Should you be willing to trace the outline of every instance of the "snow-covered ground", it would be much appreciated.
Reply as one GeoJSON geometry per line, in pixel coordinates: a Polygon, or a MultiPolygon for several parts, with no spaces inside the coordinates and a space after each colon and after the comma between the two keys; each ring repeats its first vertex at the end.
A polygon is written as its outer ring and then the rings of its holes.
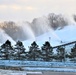
{"type": "Polygon", "coordinates": [[[1,70],[0,68],[0,75],[21,75],[34,74],[40,74],[41,75],[43,73],[41,72],[35,72],[29,71],[31,72],[25,71],[20,71],[8,70],[1,70]]]}
{"type": "Polygon", "coordinates": [[[12,60],[0,60],[0,65],[9,66],[15,66],[16,68],[16,66],[20,67],[24,66],[22,67],[51,67],[49,68],[54,67],[71,67],[76,68],[76,63],[64,62],[51,62],[37,61],[26,61],[12,60]]]}
{"type": "Polygon", "coordinates": [[[63,29],[54,31],[55,30],[50,30],[50,31],[42,35],[35,38],[36,39],[31,39],[23,41],[24,46],[25,44],[25,46],[27,50],[29,45],[30,46],[33,41],[36,41],[40,48],[45,42],[45,41],[49,41],[50,43],[53,47],[59,45],[64,44],[69,42],[76,41],[76,24],[73,25],[69,25],[64,28],[63,29]]]}
{"type": "Polygon", "coordinates": [[[47,70],[54,71],[61,71],[70,72],[68,71],[72,72],[76,72],[76,63],[72,63],[62,62],[51,62],[37,61],[24,61],[10,60],[11,61],[7,60],[0,60],[0,66],[2,66],[2,65],[6,67],[10,66],[13,67],[19,67],[25,71],[45,71],[43,70],[49,71],[47,70]]]}
{"type": "Polygon", "coordinates": [[[27,67],[24,69],[32,71],[47,71],[60,72],[76,72],[76,69],[70,68],[33,68],[27,67]]]}
{"type": "Polygon", "coordinates": [[[1,70],[0,68],[0,75],[26,75],[26,72],[17,71],[7,70],[1,70]]]}

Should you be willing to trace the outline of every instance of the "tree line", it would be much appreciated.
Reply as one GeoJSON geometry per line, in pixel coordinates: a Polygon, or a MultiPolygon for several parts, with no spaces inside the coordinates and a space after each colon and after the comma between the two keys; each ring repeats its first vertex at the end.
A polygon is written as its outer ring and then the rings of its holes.
{"type": "Polygon", "coordinates": [[[40,49],[36,42],[35,40],[32,44],[31,42],[31,46],[29,46],[29,50],[27,52],[26,49],[21,41],[17,41],[15,45],[13,46],[12,46],[10,41],[8,39],[5,43],[0,46],[0,59],[3,60],[21,60],[36,61],[58,61],[65,62],[67,58],[71,60],[69,61],[74,61],[75,63],[76,59],[76,44],[72,47],[70,53],[67,53],[65,49],[66,48],[62,46],[58,46],[56,49],[56,53],[54,53],[53,49],[54,51],[54,49],[50,44],[50,42],[46,41],[42,46],[40,49]]]}

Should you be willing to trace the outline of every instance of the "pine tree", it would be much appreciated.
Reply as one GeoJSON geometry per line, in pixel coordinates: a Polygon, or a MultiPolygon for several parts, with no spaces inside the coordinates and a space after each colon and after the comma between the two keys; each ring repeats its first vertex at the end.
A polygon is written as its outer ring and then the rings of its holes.
{"type": "Polygon", "coordinates": [[[56,58],[57,56],[57,60],[62,61],[60,62],[65,61],[65,56],[66,58],[65,52],[65,48],[64,48],[61,46],[60,45],[57,49],[57,54],[56,58]]]}
{"type": "Polygon", "coordinates": [[[1,48],[0,51],[2,59],[7,59],[5,60],[11,59],[12,59],[12,58],[13,46],[12,48],[11,43],[8,39],[2,46],[1,44],[1,48]]]}
{"type": "Polygon", "coordinates": [[[23,43],[20,41],[18,41],[15,46],[14,49],[14,54],[13,52],[14,59],[19,60],[25,60],[26,56],[26,51],[25,53],[26,48],[25,50],[23,43]]]}
{"type": "Polygon", "coordinates": [[[42,48],[41,46],[42,53],[42,57],[44,61],[52,61],[53,57],[53,51],[52,47],[48,41],[46,41],[45,44],[43,44],[42,48]]]}
{"type": "Polygon", "coordinates": [[[76,62],[76,43],[73,48],[72,47],[70,55],[71,61],[72,61],[76,62]]]}
{"type": "Polygon", "coordinates": [[[41,52],[39,48],[39,47],[35,41],[34,41],[29,48],[28,57],[29,60],[34,60],[32,61],[39,60],[40,60],[40,56],[41,52]]]}

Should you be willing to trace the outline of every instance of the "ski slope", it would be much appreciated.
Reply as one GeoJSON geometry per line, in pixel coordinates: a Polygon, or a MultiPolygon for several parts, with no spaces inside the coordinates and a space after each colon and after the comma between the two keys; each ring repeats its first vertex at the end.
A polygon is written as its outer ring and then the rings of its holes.
{"type": "Polygon", "coordinates": [[[49,41],[52,46],[55,46],[63,44],[74,41],[76,41],[76,24],[73,25],[69,25],[62,29],[57,29],[56,31],[52,30],[51,30],[48,32],[42,35],[35,38],[36,39],[31,39],[24,41],[23,42],[23,43],[25,46],[27,50],[28,48],[34,40],[35,41],[36,41],[40,48],[45,42],[45,41],[49,41]]]}

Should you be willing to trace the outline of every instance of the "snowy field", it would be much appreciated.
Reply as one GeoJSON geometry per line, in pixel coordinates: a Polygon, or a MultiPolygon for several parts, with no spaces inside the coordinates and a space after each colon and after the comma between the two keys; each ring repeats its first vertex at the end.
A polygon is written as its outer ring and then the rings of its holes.
{"type": "Polygon", "coordinates": [[[2,66],[9,67],[7,66],[11,67],[9,66],[14,67],[19,67],[25,71],[52,71],[65,72],[76,72],[76,63],[72,63],[62,62],[51,62],[37,61],[25,61],[11,60],[0,60],[0,66],[2,66]]]}
{"type": "Polygon", "coordinates": [[[33,74],[33,75],[37,74],[41,75],[43,73],[41,72],[32,72],[22,71],[18,71],[6,70],[1,70],[0,68],[0,75],[24,75],[33,74]]]}
{"type": "Polygon", "coordinates": [[[18,70],[4,70],[0,69],[0,75],[76,75],[76,63],[72,63],[62,62],[51,62],[37,61],[26,61],[12,60],[0,60],[0,66],[2,66],[2,65],[6,67],[9,66],[16,67],[20,67],[25,70],[22,71],[18,70]]]}
{"type": "Polygon", "coordinates": [[[1,70],[0,68],[0,75],[76,75],[76,73],[70,72],[53,72],[49,71],[41,72],[30,72],[22,71],[18,71],[6,70],[1,70]]]}
{"type": "Polygon", "coordinates": [[[76,68],[76,63],[64,62],[52,62],[38,61],[26,61],[12,60],[0,60],[0,65],[7,66],[13,66],[17,67],[15,66],[20,67],[49,67],[49,68],[53,67],[51,68],[56,67],[54,68],[59,67],[71,67],[76,68]]]}
{"type": "Polygon", "coordinates": [[[26,72],[22,72],[18,71],[20,72],[9,70],[1,70],[0,68],[0,75],[26,75],[26,72]]]}

